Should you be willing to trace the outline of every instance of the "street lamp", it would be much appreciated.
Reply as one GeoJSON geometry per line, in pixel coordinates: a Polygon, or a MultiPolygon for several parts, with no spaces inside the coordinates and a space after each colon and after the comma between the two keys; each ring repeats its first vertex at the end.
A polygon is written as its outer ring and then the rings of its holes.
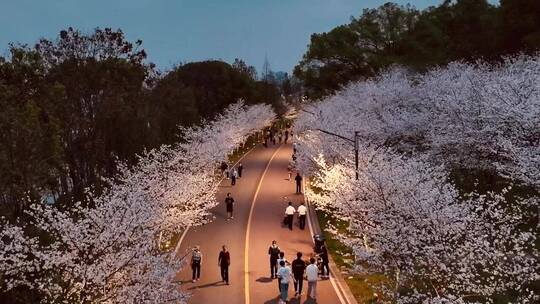
{"type": "MultiPolygon", "coordinates": [[[[348,138],[344,136],[337,134],[321,129],[315,129],[323,133],[334,136],[349,142],[353,144],[354,148],[355,156],[355,170],[356,180],[360,179],[359,178],[359,168],[358,170],[359,164],[359,131],[355,131],[353,139],[348,138]]],[[[313,115],[316,116],[316,114],[310,111],[303,109],[299,109],[299,110],[313,115]]]]}

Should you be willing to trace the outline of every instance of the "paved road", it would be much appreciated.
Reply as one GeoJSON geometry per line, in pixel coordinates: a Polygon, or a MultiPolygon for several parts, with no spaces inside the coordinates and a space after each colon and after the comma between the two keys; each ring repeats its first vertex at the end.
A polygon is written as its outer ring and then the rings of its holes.
{"type": "MultiPolygon", "coordinates": [[[[290,144],[267,148],[257,147],[242,160],[244,167],[244,176],[238,181],[236,186],[231,187],[227,179],[222,184],[218,197],[222,202],[227,192],[231,192],[236,202],[233,221],[226,221],[225,205],[222,203],[213,210],[216,219],[210,224],[189,230],[182,242],[178,253],[182,253],[199,244],[204,255],[200,281],[191,284],[191,269],[187,265],[179,274],[184,289],[193,293],[190,303],[197,304],[216,303],[248,303],[261,304],[277,303],[277,282],[270,279],[269,260],[267,251],[271,241],[275,239],[288,260],[292,261],[298,250],[308,258],[312,251],[311,235],[307,226],[305,230],[300,230],[296,223],[292,232],[281,226],[286,202],[290,199],[296,206],[303,200],[303,196],[294,194],[294,182],[287,180],[287,167],[292,151],[290,144]],[[222,244],[227,245],[231,254],[230,285],[224,285],[221,281],[217,260],[222,244]],[[251,210],[249,237],[246,243],[246,234],[251,210]]],[[[330,281],[319,281],[318,291],[319,297],[317,303],[340,303],[330,281]]],[[[304,281],[304,295],[299,299],[292,299],[289,303],[314,303],[306,300],[307,283],[304,281]]],[[[289,296],[294,295],[294,288],[290,286],[289,296]]]]}

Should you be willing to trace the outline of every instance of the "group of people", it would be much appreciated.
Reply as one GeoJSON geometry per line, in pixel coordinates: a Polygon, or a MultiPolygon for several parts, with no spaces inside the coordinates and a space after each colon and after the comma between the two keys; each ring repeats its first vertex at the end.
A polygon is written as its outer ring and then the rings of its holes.
{"type": "Polygon", "coordinates": [[[305,228],[307,212],[307,208],[304,203],[305,202],[301,202],[301,204],[297,209],[293,206],[292,202],[288,202],[288,205],[285,210],[285,215],[284,222],[288,227],[291,231],[293,228],[294,213],[298,213],[298,220],[300,229],[304,230],[305,228]]]}
{"type": "MultiPolygon", "coordinates": [[[[316,292],[319,275],[319,267],[317,264],[317,260],[315,257],[311,257],[308,263],[302,259],[303,254],[299,251],[296,255],[296,259],[290,263],[287,260],[283,251],[282,252],[274,239],[268,250],[268,254],[270,258],[270,265],[271,279],[277,279],[280,301],[282,303],[286,303],[288,296],[288,289],[292,280],[295,292],[294,298],[295,297],[302,295],[303,285],[304,279],[306,279],[308,284],[307,296],[315,300],[317,296],[316,292]]],[[[318,255],[321,260],[321,263],[323,267],[322,277],[326,277],[324,270],[324,263],[328,268],[328,255],[326,247],[322,247],[323,251],[318,255]]],[[[326,267],[327,275],[329,274],[328,269],[326,267]]]]}
{"type": "Polygon", "coordinates": [[[292,132],[287,129],[285,131],[279,130],[277,130],[273,128],[269,128],[265,133],[264,135],[264,139],[263,143],[265,147],[268,147],[269,143],[276,145],[277,143],[281,144],[282,142],[286,144],[288,143],[289,136],[292,136],[292,132]]]}
{"type": "Polygon", "coordinates": [[[236,184],[237,179],[242,177],[243,170],[243,166],[240,162],[235,169],[234,165],[229,171],[229,166],[226,162],[222,162],[220,166],[220,168],[224,177],[231,180],[231,186],[237,185],[236,184]]]}

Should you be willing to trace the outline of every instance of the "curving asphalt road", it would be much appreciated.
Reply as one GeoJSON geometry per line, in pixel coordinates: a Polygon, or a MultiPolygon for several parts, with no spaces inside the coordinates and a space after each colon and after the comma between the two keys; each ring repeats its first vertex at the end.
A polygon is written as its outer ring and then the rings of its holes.
{"type": "MultiPolygon", "coordinates": [[[[278,145],[267,148],[258,146],[244,157],[242,161],[244,168],[243,176],[235,186],[230,186],[230,180],[223,180],[218,197],[222,203],[213,210],[216,219],[211,223],[200,227],[194,227],[188,231],[178,249],[179,254],[187,252],[195,245],[199,245],[203,254],[203,261],[200,281],[191,283],[191,269],[188,264],[179,272],[179,277],[182,282],[182,288],[192,293],[189,303],[198,304],[242,303],[249,304],[262,304],[277,303],[278,292],[276,280],[270,280],[269,258],[267,254],[268,248],[272,240],[276,240],[290,262],[295,258],[296,252],[301,251],[306,259],[313,253],[311,235],[307,224],[305,230],[300,230],[296,222],[292,232],[281,225],[287,201],[291,200],[296,207],[303,200],[303,196],[294,194],[295,188],[294,181],[287,181],[287,166],[292,153],[291,145],[278,145]],[[222,284],[217,259],[222,245],[227,245],[231,254],[230,285],[222,284]],[[226,214],[223,200],[228,191],[235,198],[234,219],[226,222],[226,214]]],[[[318,283],[318,303],[338,304],[340,301],[330,280],[323,280],[318,283]]],[[[307,283],[305,282],[302,298],[292,298],[294,291],[292,283],[289,290],[290,303],[316,303],[306,299],[307,283]]]]}

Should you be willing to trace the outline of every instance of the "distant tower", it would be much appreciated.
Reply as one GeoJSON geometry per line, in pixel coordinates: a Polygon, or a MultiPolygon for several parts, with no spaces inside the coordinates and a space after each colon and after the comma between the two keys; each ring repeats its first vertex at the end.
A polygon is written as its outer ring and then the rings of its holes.
{"type": "Polygon", "coordinates": [[[271,71],[270,69],[270,65],[268,59],[267,54],[265,54],[265,58],[262,70],[262,77],[264,82],[265,92],[265,103],[269,104],[269,75],[271,71]]]}

